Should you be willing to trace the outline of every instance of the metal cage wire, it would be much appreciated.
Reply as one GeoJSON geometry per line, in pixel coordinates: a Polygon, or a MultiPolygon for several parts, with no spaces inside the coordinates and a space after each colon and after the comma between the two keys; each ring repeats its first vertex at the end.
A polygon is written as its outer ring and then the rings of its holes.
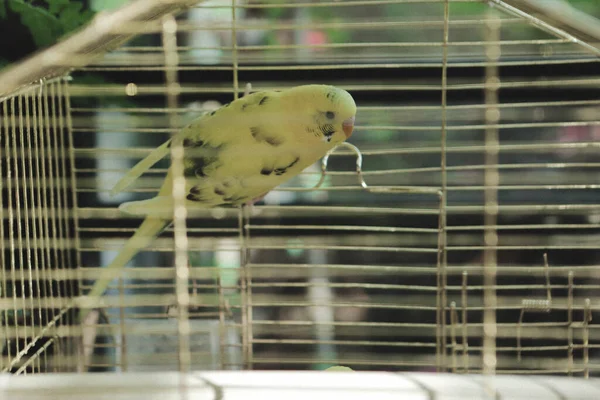
{"type": "Polygon", "coordinates": [[[2,101],[1,139],[2,143],[2,203],[0,208],[2,213],[2,295],[4,302],[2,317],[2,370],[16,373],[50,371],[62,371],[68,369],[67,355],[76,355],[75,342],[64,337],[75,337],[70,311],[64,307],[64,299],[76,296],[75,279],[66,272],[77,267],[75,248],[70,241],[75,238],[74,195],[71,184],[73,177],[68,155],[69,149],[70,109],[65,78],[56,78],[26,88],[2,101]],[[58,329],[62,329],[62,335],[57,334],[58,329]]]}
{"type": "MultiPolygon", "coordinates": [[[[565,77],[548,73],[550,67],[597,65],[599,49],[564,26],[555,26],[522,10],[517,2],[420,0],[320,2],[253,2],[233,1],[201,3],[176,18],[167,13],[187,1],[135,11],[104,15],[91,25],[118,43],[133,35],[144,35],[113,51],[89,45],[86,53],[67,46],[50,58],[60,78],[43,81],[2,98],[3,253],[3,370],[21,373],[76,370],[120,370],[314,368],[337,363],[361,370],[436,370],[466,373],[562,374],[588,377],[596,373],[598,340],[595,320],[598,219],[598,127],[597,73],[565,77]],[[121,174],[189,119],[243,93],[248,81],[254,90],[295,86],[308,81],[338,85],[352,92],[359,106],[354,148],[338,150],[317,167],[269,195],[265,204],[241,209],[217,209],[194,213],[193,220],[180,219],[143,254],[127,268],[102,299],[87,299],[103,309],[83,330],[74,321],[68,300],[83,293],[139,223],[118,213],[116,204],[156,191],[166,167],[158,164],[134,190],[111,200],[106,193],[121,174]],[[328,42],[318,41],[324,31],[342,38],[328,42]],[[103,77],[101,83],[83,83],[85,74],[103,77]],[[255,32],[262,32],[278,44],[259,42],[255,32]],[[475,15],[459,14],[464,4],[474,7],[475,15]]],[[[4,77],[34,76],[22,71],[8,71],[4,77]]],[[[87,39],[103,43],[88,32],[87,39]]]]}

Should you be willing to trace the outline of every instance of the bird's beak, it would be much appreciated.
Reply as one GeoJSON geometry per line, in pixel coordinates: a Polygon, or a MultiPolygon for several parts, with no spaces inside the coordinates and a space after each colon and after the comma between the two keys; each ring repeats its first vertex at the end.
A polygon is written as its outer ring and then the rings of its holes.
{"type": "Polygon", "coordinates": [[[346,138],[349,138],[351,135],[353,131],[355,119],[354,115],[353,117],[350,118],[344,121],[343,120],[342,127],[344,132],[346,136],[346,138]]]}

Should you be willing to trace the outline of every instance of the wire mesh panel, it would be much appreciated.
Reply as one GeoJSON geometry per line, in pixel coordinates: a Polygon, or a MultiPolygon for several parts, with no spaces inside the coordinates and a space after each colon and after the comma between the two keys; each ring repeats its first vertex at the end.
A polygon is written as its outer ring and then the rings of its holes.
{"type": "MultiPolygon", "coordinates": [[[[109,37],[136,36],[129,43],[105,54],[102,46],[81,58],[70,85],[76,205],[63,203],[64,215],[77,215],[76,236],[80,258],[81,294],[85,294],[139,225],[140,219],[119,212],[118,203],[150,197],[161,185],[170,160],[161,160],[128,191],[110,197],[110,188],[138,161],[197,116],[212,111],[251,90],[282,89],[309,83],[324,83],[347,89],[358,103],[357,125],[350,142],[252,206],[195,210],[191,219],[181,217],[130,263],[101,299],[86,299],[100,310],[84,321],[82,363],[87,370],[254,369],[320,369],[335,363],[361,370],[405,370],[593,376],[597,369],[596,306],[599,220],[598,191],[598,51],[560,17],[556,26],[522,11],[517,2],[421,0],[321,2],[204,1],[175,17],[156,9],[129,23],[97,24],[109,37]]],[[[4,106],[11,111],[20,97],[4,106]]]]}
{"type": "Polygon", "coordinates": [[[3,372],[24,373],[74,371],[77,355],[75,325],[72,312],[66,305],[66,300],[77,295],[76,274],[73,186],[69,139],[69,108],[67,79],[59,78],[27,87],[12,95],[0,99],[0,128],[2,190],[0,200],[2,249],[1,253],[2,275],[1,287],[2,309],[0,322],[2,356],[1,367],[3,372]]]}

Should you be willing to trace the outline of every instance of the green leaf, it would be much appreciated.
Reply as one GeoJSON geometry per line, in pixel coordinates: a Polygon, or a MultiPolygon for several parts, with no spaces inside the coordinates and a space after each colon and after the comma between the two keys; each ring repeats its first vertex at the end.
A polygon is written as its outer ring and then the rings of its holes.
{"type": "Polygon", "coordinates": [[[82,12],[80,16],[80,21],[81,25],[82,25],[86,24],[92,20],[96,13],[94,11],[90,10],[86,10],[82,12]]]}
{"type": "Polygon", "coordinates": [[[63,8],[68,5],[71,1],[72,0],[45,0],[45,1],[48,5],[48,10],[51,14],[58,15],[63,8]]]}
{"type": "Polygon", "coordinates": [[[83,23],[81,10],[83,5],[79,2],[72,2],[65,6],[60,13],[59,18],[65,32],[69,32],[80,26],[83,23]]]}
{"type": "Polygon", "coordinates": [[[11,10],[21,16],[21,23],[27,27],[30,31],[35,44],[39,47],[43,47],[48,46],[56,42],[59,36],[63,34],[59,21],[52,15],[44,9],[40,7],[34,6],[21,0],[8,0],[11,10]]]}
{"type": "Polygon", "coordinates": [[[113,10],[126,4],[128,0],[90,0],[90,8],[96,12],[108,10],[113,10]]]}
{"type": "Polygon", "coordinates": [[[5,18],[7,14],[6,3],[4,1],[0,1],[0,18],[5,18]]]}

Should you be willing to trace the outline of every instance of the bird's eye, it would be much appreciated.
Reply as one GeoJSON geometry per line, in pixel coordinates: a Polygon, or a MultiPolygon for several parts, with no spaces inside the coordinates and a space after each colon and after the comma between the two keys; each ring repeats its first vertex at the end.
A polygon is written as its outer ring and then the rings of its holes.
{"type": "Polygon", "coordinates": [[[326,114],[325,114],[328,119],[331,120],[335,118],[335,113],[331,111],[327,111],[326,114]]]}

